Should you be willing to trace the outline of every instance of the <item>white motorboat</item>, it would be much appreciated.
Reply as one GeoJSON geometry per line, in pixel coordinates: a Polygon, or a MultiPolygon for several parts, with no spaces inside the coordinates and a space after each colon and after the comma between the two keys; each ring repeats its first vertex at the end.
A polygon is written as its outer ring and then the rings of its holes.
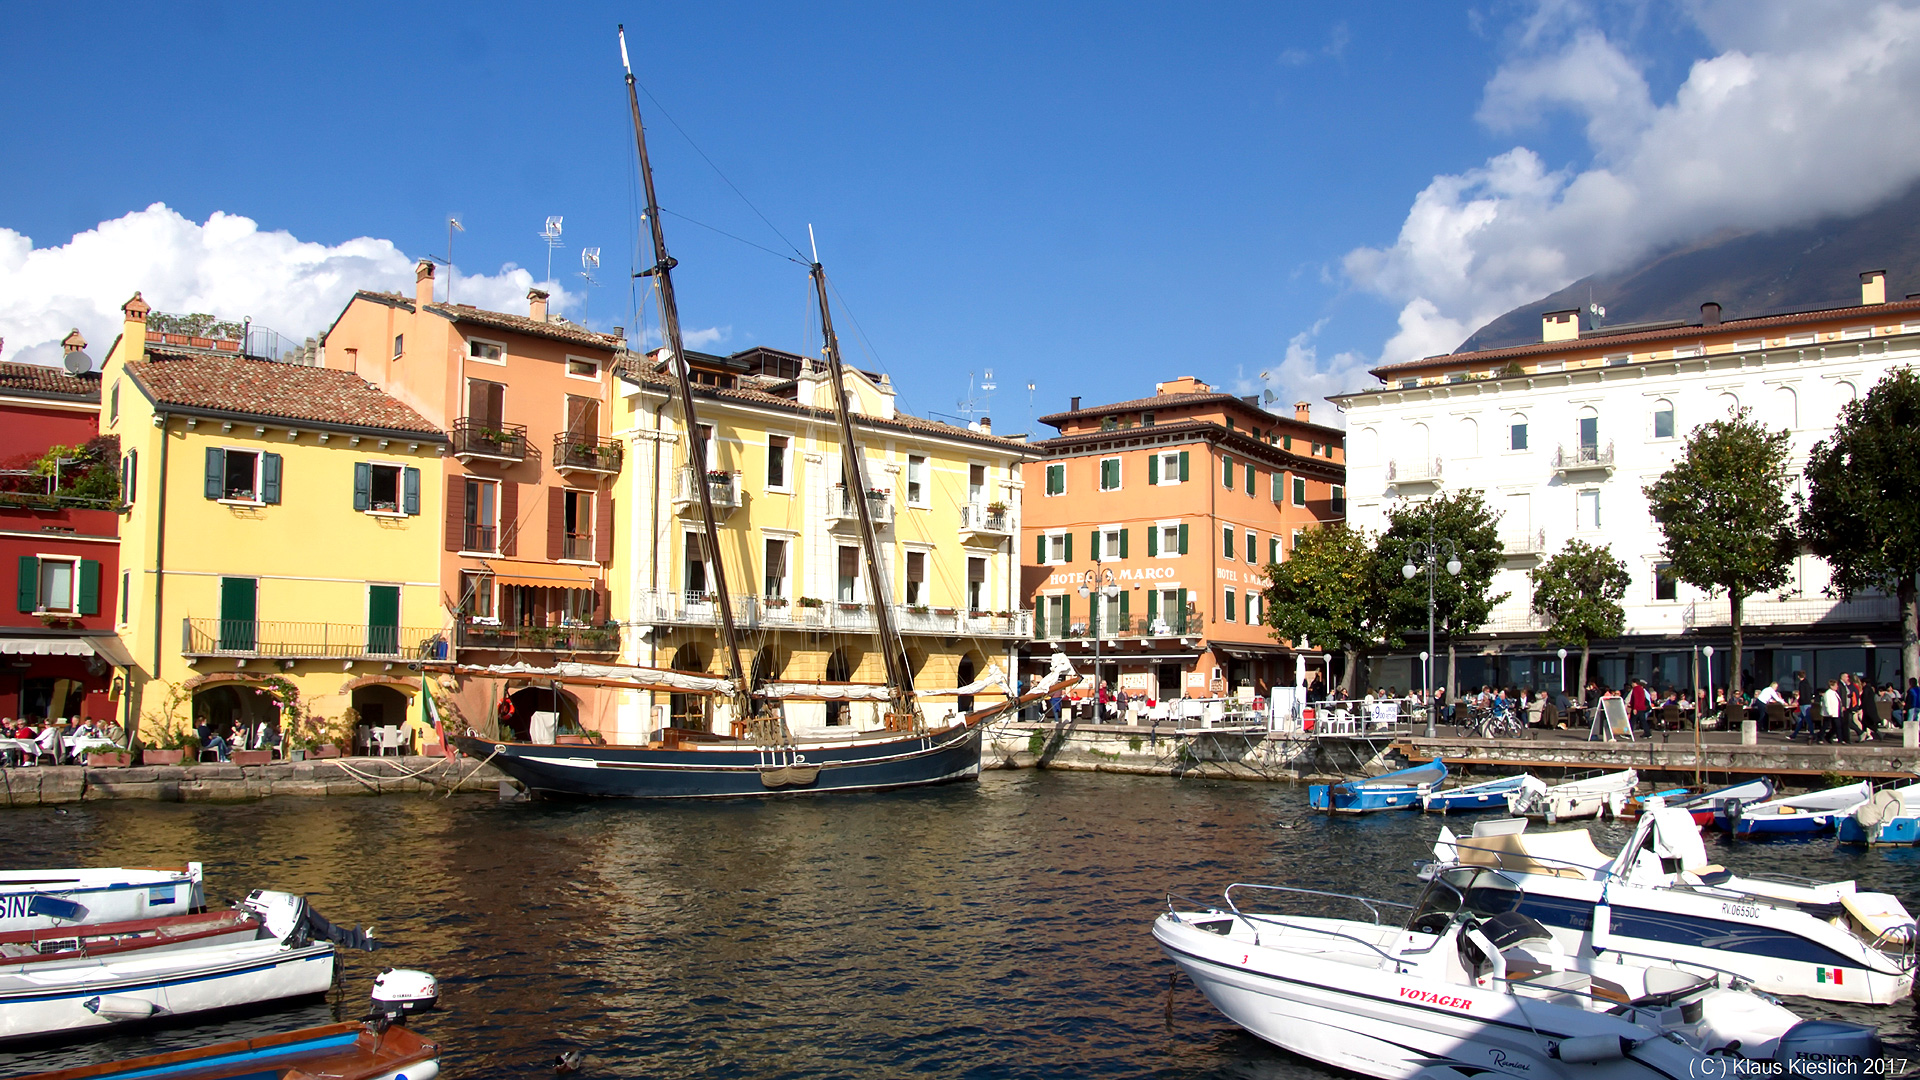
{"type": "Polygon", "coordinates": [[[1465,812],[1506,809],[1508,794],[1520,789],[1530,775],[1522,773],[1496,779],[1439,790],[1427,790],[1420,795],[1420,803],[1423,811],[1434,813],[1465,812]]]}
{"type": "Polygon", "coordinates": [[[1638,783],[1637,773],[1632,769],[1581,778],[1551,786],[1530,775],[1506,798],[1510,814],[1553,822],[1597,817],[1604,813],[1617,818],[1625,807],[1638,783]]]}
{"type": "MultiPolygon", "coordinates": [[[[323,993],[332,985],[336,944],[325,935],[333,928],[311,913],[303,899],[284,893],[255,890],[240,906],[257,914],[264,926],[255,939],[185,948],[141,948],[94,957],[82,954],[68,959],[16,960],[0,966],[0,1039],[10,1040],[52,1036],[131,1022],[154,1020],[323,993]]],[[[366,940],[350,930],[335,936],[366,940]]]]}
{"type": "Polygon", "coordinates": [[[1764,1061],[1767,1076],[1840,1058],[1865,1059],[1879,1054],[1879,1039],[1870,1027],[1826,1021],[1803,1022],[1776,1002],[1720,976],[1707,977],[1659,962],[1566,953],[1536,921],[1514,909],[1521,892],[1495,870],[1457,866],[1436,876],[1403,926],[1379,922],[1380,901],[1360,901],[1374,917],[1346,919],[1251,912],[1244,905],[1307,901],[1322,911],[1335,894],[1234,884],[1221,907],[1180,910],[1173,903],[1153,924],[1155,939],[1217,1009],[1243,1028],[1268,1042],[1328,1065],[1388,1080],[1452,1080],[1499,1075],[1545,1080],[1660,1080],[1721,1075],[1729,1056],[1764,1061]]]}
{"type": "Polygon", "coordinates": [[[1728,971],[1771,993],[1883,1004],[1907,998],[1913,986],[1916,944],[1920,931],[1896,896],[1857,890],[1853,882],[1820,883],[1739,876],[1711,863],[1689,809],[1650,804],[1616,857],[1601,854],[1584,828],[1531,834],[1519,818],[1479,822],[1467,838],[1443,828],[1435,848],[1436,866],[1463,864],[1498,869],[1519,884],[1525,894],[1520,910],[1548,927],[1565,949],[1603,955],[1658,956],[1703,972],[1728,971]]]}
{"type": "Polygon", "coordinates": [[[82,924],[116,922],[190,913],[204,907],[201,863],[194,862],[174,867],[92,868],[0,871],[0,933],[82,924]]]}
{"type": "Polygon", "coordinates": [[[1870,782],[1862,781],[1856,783],[1771,801],[1748,804],[1732,804],[1715,811],[1715,827],[1736,836],[1754,837],[1771,836],[1794,836],[1803,837],[1834,832],[1839,820],[1852,814],[1873,796],[1870,782]]]}

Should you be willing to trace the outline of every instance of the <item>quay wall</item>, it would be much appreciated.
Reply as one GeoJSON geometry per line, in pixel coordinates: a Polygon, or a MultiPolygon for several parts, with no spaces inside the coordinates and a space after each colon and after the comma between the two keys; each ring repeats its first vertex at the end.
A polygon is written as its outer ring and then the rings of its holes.
{"type": "Polygon", "coordinates": [[[40,766],[0,769],[0,807],[31,807],[110,799],[127,799],[176,802],[242,802],[277,796],[366,796],[396,793],[445,792],[496,792],[505,776],[498,770],[464,758],[451,763],[443,757],[409,757],[401,758],[347,758],[284,762],[255,766],[220,764],[132,767],[40,766]]]}
{"type": "Polygon", "coordinates": [[[1387,759],[1387,745],[1359,740],[1314,739],[1298,734],[1202,730],[1179,733],[1127,725],[1013,723],[992,728],[983,745],[982,768],[1038,768],[1194,778],[1286,782],[1317,781],[1378,773],[1400,765],[1387,759]]]}

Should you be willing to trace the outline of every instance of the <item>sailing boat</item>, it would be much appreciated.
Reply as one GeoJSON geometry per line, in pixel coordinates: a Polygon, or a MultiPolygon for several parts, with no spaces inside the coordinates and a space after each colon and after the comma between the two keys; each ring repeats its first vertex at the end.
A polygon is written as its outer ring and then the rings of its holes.
{"type": "MultiPolygon", "coordinates": [[[[975,779],[980,769],[982,728],[1074,679],[1064,655],[1056,655],[1051,671],[1028,692],[932,728],[924,718],[905,649],[889,603],[874,525],[866,499],[853,498],[868,577],[882,594],[873,605],[888,681],[880,687],[768,683],[756,686],[744,670],[723,559],[715,557],[709,566],[726,673],[722,676],[632,668],[628,688],[726,697],[741,721],[737,738],[668,728],[659,741],[642,745],[553,745],[491,741],[477,736],[455,736],[452,743],[464,753],[498,766],[535,795],[666,799],[717,798],[895,789],[975,779]],[[783,698],[824,695],[884,701],[885,727],[849,737],[795,738],[782,711],[783,698]]],[[[655,278],[668,365],[687,432],[699,427],[671,276],[677,263],[668,253],[623,29],[620,44],[655,262],[643,275],[655,278]]],[[[824,271],[816,256],[809,271],[820,309],[824,356],[840,438],[846,491],[868,491],[862,459],[845,400],[846,378],[829,310],[824,271]]],[[[696,483],[707,552],[722,552],[709,484],[696,483]]],[[[694,477],[709,475],[705,439],[688,439],[689,466],[694,477]]],[[[995,682],[1006,692],[1005,676],[990,668],[987,677],[958,690],[961,695],[980,692],[995,682]]]]}

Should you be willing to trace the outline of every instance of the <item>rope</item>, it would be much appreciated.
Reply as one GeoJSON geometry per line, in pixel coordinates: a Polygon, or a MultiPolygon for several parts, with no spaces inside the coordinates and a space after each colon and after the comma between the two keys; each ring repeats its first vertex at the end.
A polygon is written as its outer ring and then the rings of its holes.
{"type": "Polygon", "coordinates": [[[486,759],[482,760],[468,775],[449,788],[445,797],[448,798],[483,768],[487,766],[502,751],[497,745],[496,749],[489,754],[486,759]]]}
{"type": "Polygon", "coordinates": [[[347,764],[344,759],[331,758],[322,760],[341,768],[351,776],[363,783],[370,783],[377,791],[381,790],[380,785],[383,781],[397,782],[410,779],[424,778],[427,782],[436,786],[442,786],[442,782],[425,775],[436,767],[431,765],[424,768],[409,772],[403,770],[403,776],[386,776],[364,772],[347,764]]]}

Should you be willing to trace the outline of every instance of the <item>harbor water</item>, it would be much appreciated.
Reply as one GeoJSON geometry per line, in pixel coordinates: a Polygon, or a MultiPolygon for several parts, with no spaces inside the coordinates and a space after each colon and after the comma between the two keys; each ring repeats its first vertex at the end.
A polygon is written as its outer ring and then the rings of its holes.
{"type": "MultiPolygon", "coordinates": [[[[259,1034],[359,1015],[380,966],[421,967],[442,979],[442,1009],[415,1026],[446,1046],[446,1076],[549,1077],[557,1053],[584,1050],[583,1078],[994,1077],[1314,1078],[1338,1075],[1241,1034],[1183,980],[1169,991],[1171,969],[1148,932],[1169,891],[1211,900],[1231,881],[1280,883],[1411,900],[1414,861],[1428,854],[1441,821],[1412,813],[1334,820],[1308,813],[1304,787],[1078,773],[988,772],[979,783],[884,795],[679,805],[501,804],[489,797],[282,798],[232,805],[107,802],[7,812],[4,865],[22,867],[203,861],[212,905],[262,886],[304,893],[332,921],[371,925],[391,949],[347,955],[338,1000],[185,1027],[0,1053],[0,1076],[259,1034]]],[[[1859,880],[1920,908],[1920,850],[1837,851],[1830,841],[1733,845],[1714,839],[1710,853],[1733,869],[1859,880]]],[[[1894,1056],[1920,1059],[1913,1002],[1878,1008],[1790,1000],[1801,1013],[1868,1021],[1882,1028],[1894,1056]]],[[[1595,842],[1612,851],[1626,829],[1600,824],[1595,842]]]]}

